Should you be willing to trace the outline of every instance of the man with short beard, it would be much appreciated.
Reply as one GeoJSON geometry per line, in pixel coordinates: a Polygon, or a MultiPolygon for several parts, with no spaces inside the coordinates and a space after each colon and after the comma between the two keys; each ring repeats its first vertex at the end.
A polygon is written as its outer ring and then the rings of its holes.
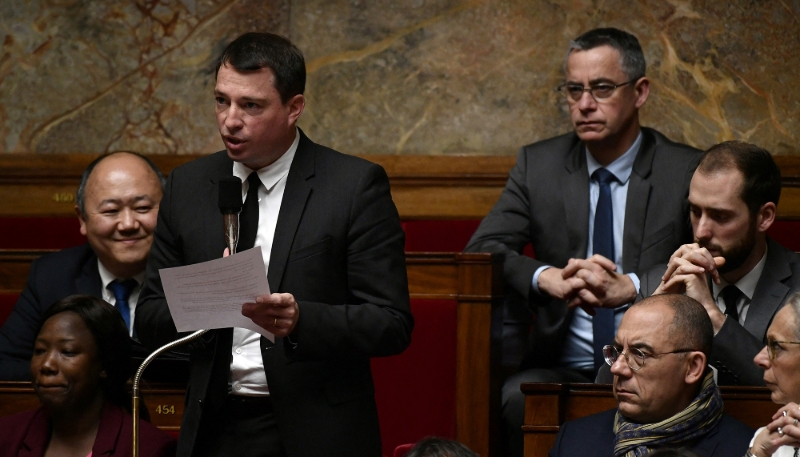
{"type": "Polygon", "coordinates": [[[702,303],[713,323],[714,343],[709,363],[718,370],[718,385],[763,385],[762,372],[751,361],[764,345],[767,328],[775,315],[792,292],[800,289],[800,256],[767,237],[766,232],[774,221],[781,188],[780,171],[769,152],[754,145],[739,141],[728,141],[712,147],[705,153],[692,178],[689,194],[690,215],[695,243],[682,246],[673,254],[663,275],[657,270],[643,277],[640,290],[644,293],[684,293],[702,303]]]}

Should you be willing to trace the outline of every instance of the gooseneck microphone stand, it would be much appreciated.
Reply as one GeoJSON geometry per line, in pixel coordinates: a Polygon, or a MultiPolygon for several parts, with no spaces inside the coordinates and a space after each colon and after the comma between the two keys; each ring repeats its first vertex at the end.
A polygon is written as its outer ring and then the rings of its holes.
{"type": "MultiPolygon", "coordinates": [[[[239,230],[239,214],[242,208],[242,181],[237,177],[232,176],[222,178],[219,183],[219,207],[223,217],[226,245],[230,254],[235,253],[238,242],[239,230]]],[[[133,422],[132,447],[132,457],[139,457],[139,441],[140,391],[139,386],[142,374],[147,366],[159,355],[173,348],[194,340],[209,331],[208,329],[201,329],[167,344],[157,349],[144,360],[137,370],[133,379],[132,398],[132,416],[133,422]]]]}

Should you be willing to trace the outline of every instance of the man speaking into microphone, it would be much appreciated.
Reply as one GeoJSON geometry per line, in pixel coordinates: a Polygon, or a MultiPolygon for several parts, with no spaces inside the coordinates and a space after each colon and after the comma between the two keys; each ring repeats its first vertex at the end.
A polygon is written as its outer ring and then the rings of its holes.
{"type": "Polygon", "coordinates": [[[218,127],[226,149],[176,168],[170,175],[163,198],[135,325],[142,342],[154,349],[178,337],[164,295],[158,269],[198,263],[221,257],[226,246],[222,216],[217,206],[220,179],[235,176],[243,180],[238,252],[260,245],[272,294],[242,304],[242,314],[276,336],[274,344],[256,333],[241,328],[213,330],[192,346],[190,378],[178,450],[178,456],[381,456],[381,447],[369,358],[400,353],[408,346],[414,322],[410,312],[404,256],[404,237],[390,193],[388,179],[382,167],[313,143],[295,125],[304,108],[305,66],[302,53],[287,39],[268,33],[246,33],[229,44],[218,61],[214,94],[218,127]]]}

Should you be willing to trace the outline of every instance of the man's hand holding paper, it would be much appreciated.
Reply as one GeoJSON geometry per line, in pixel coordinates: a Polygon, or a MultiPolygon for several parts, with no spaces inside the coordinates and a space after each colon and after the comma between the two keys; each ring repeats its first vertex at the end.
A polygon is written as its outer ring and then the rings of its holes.
{"type": "Polygon", "coordinates": [[[211,261],[180,267],[161,269],[160,273],[167,302],[177,330],[183,332],[206,329],[235,327],[244,328],[257,332],[274,341],[273,331],[281,337],[293,329],[298,317],[297,306],[291,294],[276,294],[274,298],[270,293],[265,266],[262,259],[261,246],[243,252],[211,261]],[[266,304],[275,302],[280,303],[253,314],[259,321],[255,321],[244,315],[246,305],[258,306],[262,302],[266,304]],[[262,325],[257,322],[265,322],[269,315],[273,325],[262,325]],[[287,304],[286,295],[290,297],[293,308],[287,304]]]}

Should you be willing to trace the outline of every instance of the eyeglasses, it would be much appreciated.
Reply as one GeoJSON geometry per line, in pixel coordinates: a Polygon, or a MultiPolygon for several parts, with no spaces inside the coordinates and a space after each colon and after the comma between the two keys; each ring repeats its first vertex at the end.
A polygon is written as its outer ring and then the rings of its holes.
{"type": "Polygon", "coordinates": [[[583,97],[584,92],[589,92],[592,97],[597,101],[603,100],[611,97],[617,88],[630,84],[641,78],[636,78],[616,85],[608,83],[600,83],[591,85],[588,87],[578,84],[567,83],[563,84],[555,89],[558,91],[565,94],[570,100],[577,102],[583,97]]]}
{"type": "Polygon", "coordinates": [[[777,352],[780,350],[784,350],[785,349],[779,345],[784,344],[800,344],[800,342],[796,341],[779,341],[769,337],[767,339],[767,347],[769,355],[771,360],[775,360],[777,352]]]}
{"type": "Polygon", "coordinates": [[[645,364],[645,360],[647,357],[656,358],[656,356],[671,354],[683,353],[695,351],[694,349],[682,349],[668,352],[649,354],[646,353],[637,348],[630,348],[626,351],[621,351],[613,345],[605,345],[603,348],[603,355],[606,362],[609,366],[613,365],[620,356],[624,356],[628,365],[632,370],[637,371],[641,369],[645,364]]]}

